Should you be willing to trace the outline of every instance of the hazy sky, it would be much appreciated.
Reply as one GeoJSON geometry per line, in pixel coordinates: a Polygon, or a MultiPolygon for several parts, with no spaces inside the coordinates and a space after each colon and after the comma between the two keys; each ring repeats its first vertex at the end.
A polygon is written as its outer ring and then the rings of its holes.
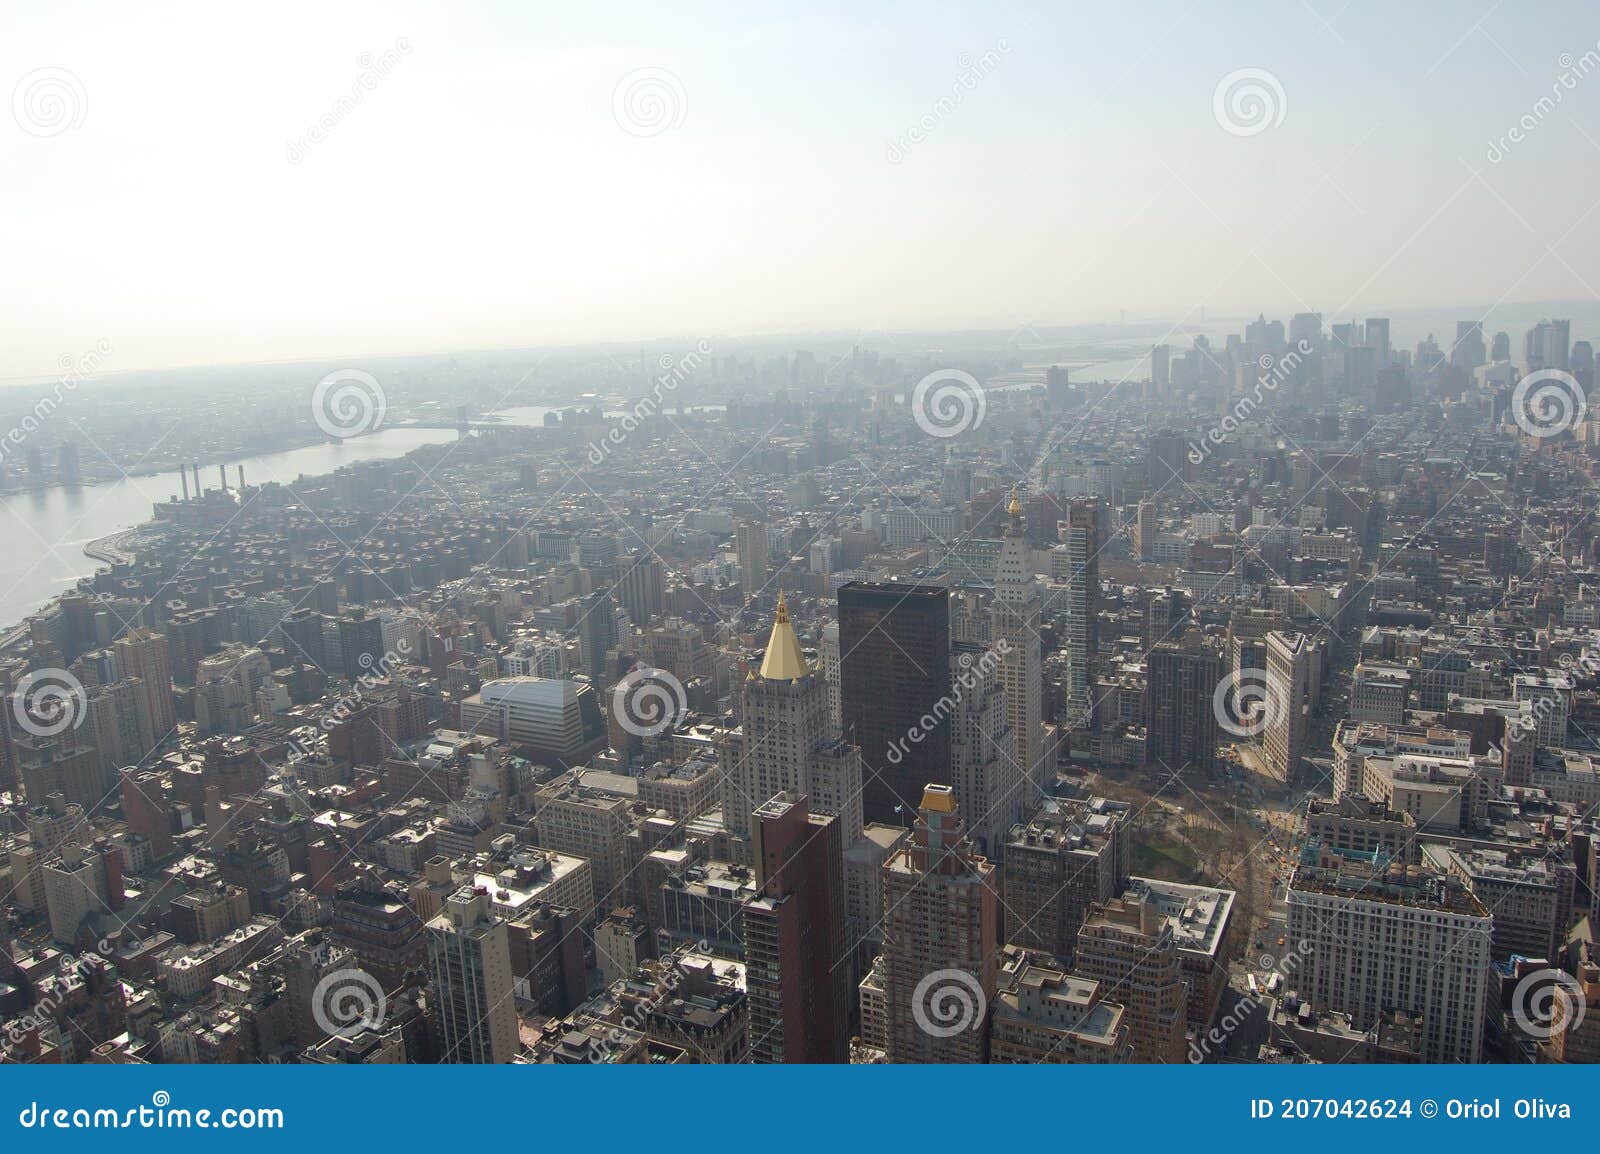
{"type": "Polygon", "coordinates": [[[136,13],[124,5],[6,1],[0,48],[0,198],[0,378],[51,373],[60,359],[109,341],[106,372],[162,365],[671,335],[1059,323],[1233,312],[1364,314],[1420,307],[1592,298],[1600,281],[1600,11],[1592,4],[1197,3],[1018,6],[890,4],[605,4],[169,4],[136,13]],[[1282,88],[1263,132],[1227,132],[1213,106],[1219,80],[1238,69],[1266,69],[1282,88]],[[619,81],[641,69],[664,70],[665,121],[616,109],[619,81]],[[1487,154],[1525,115],[1534,126],[1494,164],[1487,154]],[[54,84],[66,105],[27,105],[54,84]],[[306,135],[325,116],[333,125],[319,142],[306,135]]]}

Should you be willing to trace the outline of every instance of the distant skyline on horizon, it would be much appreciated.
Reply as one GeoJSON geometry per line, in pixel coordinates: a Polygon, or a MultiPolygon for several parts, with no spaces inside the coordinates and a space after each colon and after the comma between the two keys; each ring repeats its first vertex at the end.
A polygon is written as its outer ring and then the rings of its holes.
{"type": "MultiPolygon", "coordinates": [[[[1453,341],[1455,322],[1480,318],[1469,310],[1435,306],[1408,310],[1350,309],[1335,316],[1317,309],[1287,311],[1267,309],[1206,313],[1181,322],[1160,317],[1034,323],[1011,329],[970,325],[943,328],[919,327],[868,330],[847,328],[716,334],[726,345],[718,354],[761,349],[802,351],[810,344],[837,345],[854,343],[909,357],[928,352],[920,347],[897,350],[896,337],[956,336],[973,339],[970,350],[996,350],[1013,341],[1021,354],[1058,344],[1134,343],[1149,335],[1152,342],[1187,347],[1198,334],[1218,340],[1259,316],[1286,322],[1298,311],[1320,312],[1325,330],[1335,323],[1381,317],[1390,318],[1393,347],[1410,349],[1431,333],[1444,346],[1453,341]],[[1022,339],[1031,329],[1034,339],[1022,339]],[[1052,334],[1060,340],[1042,340],[1052,334]]],[[[594,356],[674,346],[699,339],[701,334],[659,334],[642,337],[563,342],[426,348],[375,352],[369,349],[292,354],[272,359],[160,364],[94,372],[84,380],[108,383],[124,378],[154,378],[162,375],[414,360],[446,357],[546,355],[594,356]]],[[[1600,302],[1564,301],[1505,302],[1484,323],[1486,338],[1501,330],[1511,335],[1515,361],[1523,332],[1542,319],[1571,319],[1572,341],[1600,341],[1600,302]]],[[[58,372],[0,378],[0,391],[48,383],[61,377],[58,372]]]]}

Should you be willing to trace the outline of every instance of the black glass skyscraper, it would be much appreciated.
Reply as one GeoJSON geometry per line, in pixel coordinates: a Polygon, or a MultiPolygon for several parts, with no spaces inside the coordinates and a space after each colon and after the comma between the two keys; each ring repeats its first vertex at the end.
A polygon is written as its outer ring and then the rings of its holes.
{"type": "Polygon", "coordinates": [[[949,696],[951,687],[948,594],[943,587],[906,584],[856,582],[840,587],[838,604],[842,722],[845,735],[862,749],[864,820],[910,825],[926,784],[950,784],[949,696]]]}

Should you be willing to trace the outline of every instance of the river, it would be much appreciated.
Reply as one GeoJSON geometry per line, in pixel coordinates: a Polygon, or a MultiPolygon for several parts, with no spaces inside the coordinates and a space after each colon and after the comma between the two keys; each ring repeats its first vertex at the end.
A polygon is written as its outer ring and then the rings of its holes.
{"type": "MultiPolygon", "coordinates": [[[[152,520],[154,504],[182,493],[178,472],[173,471],[77,488],[59,487],[0,496],[0,526],[11,545],[0,550],[0,623],[8,627],[47,604],[49,600],[103,565],[81,552],[89,542],[152,520]]],[[[237,467],[243,464],[247,485],[273,481],[292,483],[299,477],[321,475],[360,461],[396,458],[420,446],[455,440],[457,433],[447,429],[390,428],[367,436],[228,461],[229,487],[237,484],[237,467]]],[[[218,484],[217,462],[201,466],[201,478],[208,490],[218,484]]]]}

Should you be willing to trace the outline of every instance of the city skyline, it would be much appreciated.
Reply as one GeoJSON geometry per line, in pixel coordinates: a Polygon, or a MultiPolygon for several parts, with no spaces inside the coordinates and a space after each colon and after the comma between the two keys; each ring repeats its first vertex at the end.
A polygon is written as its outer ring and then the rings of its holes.
{"type": "MultiPolygon", "coordinates": [[[[1575,3],[1539,9],[1158,3],[1138,12],[1082,7],[541,11],[494,0],[462,13],[366,0],[303,22],[200,9],[27,11],[0,52],[0,159],[15,176],[0,201],[0,571],[0,1055],[22,1127],[129,1128],[91,1099],[107,1086],[165,1109],[201,1065],[258,1094],[248,1118],[338,1134],[279,1093],[279,1065],[431,1066],[438,1080],[399,1101],[435,1102],[456,1067],[548,1066],[800,1066],[820,1089],[864,1066],[1075,1066],[1093,1119],[1125,1122],[1176,1078],[1187,1130],[1216,1138],[1230,1119],[1568,1119],[1585,1108],[1567,1067],[1600,1062],[1600,301],[1585,281],[1600,252],[1598,29],[1575,3]],[[49,1067],[128,1066],[49,1088],[49,1067]]],[[[718,1122],[775,1149],[773,1095],[758,1092],[760,1124],[724,1104],[718,1122]]],[[[1005,1106],[966,1094],[934,1109],[1005,1125],[1005,1106]]],[[[449,1116],[473,1140],[493,1109],[449,1116]]]]}

